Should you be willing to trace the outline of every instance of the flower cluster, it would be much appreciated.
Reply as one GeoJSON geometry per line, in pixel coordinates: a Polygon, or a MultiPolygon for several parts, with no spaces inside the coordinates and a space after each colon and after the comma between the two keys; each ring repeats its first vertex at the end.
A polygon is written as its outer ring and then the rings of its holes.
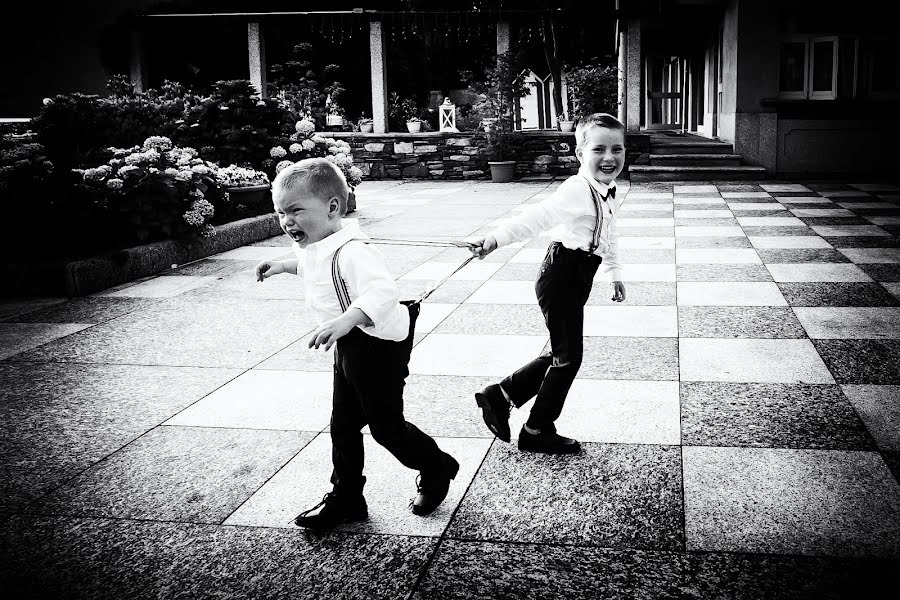
{"type": "Polygon", "coordinates": [[[107,148],[112,157],[107,163],[92,168],[72,170],[81,175],[83,186],[101,191],[108,205],[125,207],[130,203],[138,203],[149,197],[167,196],[167,204],[174,205],[179,219],[189,230],[210,236],[214,230],[209,223],[215,212],[214,207],[206,197],[209,192],[217,192],[217,179],[219,170],[216,164],[201,159],[193,148],[174,146],[169,138],[161,136],[151,136],[144,141],[143,145],[129,148],[107,148]]]}
{"type": "Polygon", "coordinates": [[[300,119],[295,126],[295,132],[289,138],[292,142],[287,149],[280,145],[270,149],[270,156],[274,159],[282,159],[274,165],[276,174],[288,166],[301,159],[315,157],[324,157],[339,167],[343,173],[351,189],[359,185],[362,181],[362,171],[357,167],[353,165],[353,159],[349,143],[343,140],[326,137],[316,133],[314,121],[307,119],[300,119]]]}
{"type": "Polygon", "coordinates": [[[20,143],[4,140],[0,152],[0,191],[5,192],[11,186],[29,184],[37,184],[54,171],[54,164],[46,158],[46,152],[43,145],[36,143],[20,143]]]}
{"type": "Polygon", "coordinates": [[[266,173],[250,168],[233,165],[226,166],[228,167],[219,168],[216,174],[216,179],[219,185],[226,188],[239,187],[246,187],[260,185],[269,185],[269,179],[266,173]]]}

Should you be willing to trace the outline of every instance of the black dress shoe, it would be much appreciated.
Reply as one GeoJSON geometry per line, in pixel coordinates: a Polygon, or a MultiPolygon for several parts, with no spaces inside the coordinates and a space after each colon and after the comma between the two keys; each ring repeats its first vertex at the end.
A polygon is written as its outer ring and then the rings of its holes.
{"type": "Polygon", "coordinates": [[[363,496],[350,498],[342,497],[334,492],[329,492],[319,504],[297,516],[294,521],[295,525],[315,530],[328,530],[342,524],[360,521],[368,519],[367,505],[363,496]]]}
{"type": "Polygon", "coordinates": [[[519,435],[518,442],[519,449],[524,451],[551,454],[577,454],[580,450],[580,443],[576,440],[558,435],[554,429],[549,429],[542,430],[535,434],[530,433],[523,427],[519,435]]]}
{"type": "Polygon", "coordinates": [[[483,420],[492,433],[499,439],[508,443],[512,440],[509,424],[510,406],[499,385],[489,385],[480,392],[475,394],[477,405],[482,408],[483,420]]]}
{"type": "Polygon", "coordinates": [[[449,490],[450,481],[454,479],[459,469],[459,463],[449,454],[443,453],[443,464],[441,470],[435,473],[422,473],[417,480],[417,495],[411,504],[412,512],[419,516],[424,516],[433,512],[446,497],[449,490]]]}

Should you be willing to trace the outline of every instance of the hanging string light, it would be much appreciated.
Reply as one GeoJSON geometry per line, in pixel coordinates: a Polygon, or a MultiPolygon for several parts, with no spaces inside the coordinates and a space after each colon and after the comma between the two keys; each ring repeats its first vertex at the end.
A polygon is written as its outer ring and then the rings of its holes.
{"type": "Polygon", "coordinates": [[[447,38],[449,37],[449,13],[445,12],[444,15],[444,37],[447,38]]]}

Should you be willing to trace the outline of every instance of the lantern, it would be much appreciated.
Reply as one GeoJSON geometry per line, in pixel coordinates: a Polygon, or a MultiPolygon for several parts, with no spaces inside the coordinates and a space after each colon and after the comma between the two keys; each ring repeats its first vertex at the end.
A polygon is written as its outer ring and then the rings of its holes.
{"type": "Polygon", "coordinates": [[[444,102],[439,107],[439,132],[458,132],[456,125],[455,105],[451,103],[448,97],[445,97],[444,102]]]}

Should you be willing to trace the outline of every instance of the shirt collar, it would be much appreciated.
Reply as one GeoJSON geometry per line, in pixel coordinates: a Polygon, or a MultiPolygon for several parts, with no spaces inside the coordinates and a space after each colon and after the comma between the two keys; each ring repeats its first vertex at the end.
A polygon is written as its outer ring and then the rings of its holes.
{"type": "Polygon", "coordinates": [[[616,187],[615,180],[608,185],[598,181],[592,176],[586,167],[582,166],[579,169],[578,174],[584,177],[601,195],[601,197],[606,198],[610,189],[615,189],[616,187]]]}
{"type": "Polygon", "coordinates": [[[308,245],[305,250],[311,257],[324,256],[329,256],[346,243],[354,239],[368,239],[368,236],[362,232],[357,219],[342,219],[342,227],[337,231],[317,242],[308,245]]]}

